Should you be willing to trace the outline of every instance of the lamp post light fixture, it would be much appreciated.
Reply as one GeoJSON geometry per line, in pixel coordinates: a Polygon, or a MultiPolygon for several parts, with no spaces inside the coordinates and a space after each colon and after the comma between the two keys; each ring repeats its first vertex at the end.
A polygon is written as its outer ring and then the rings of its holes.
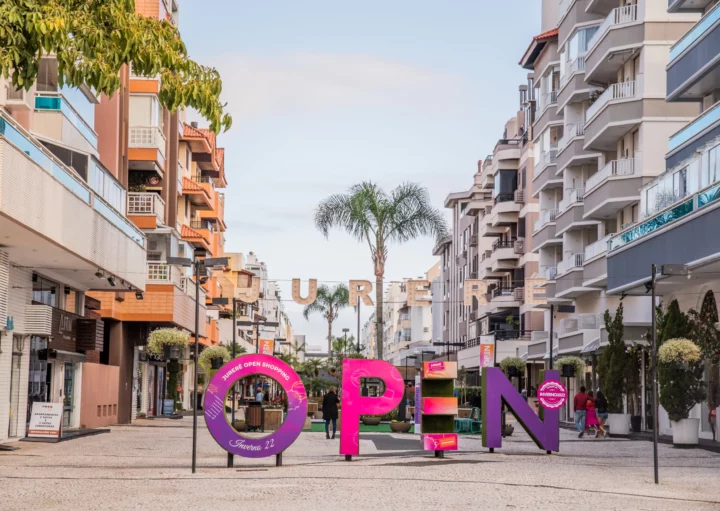
{"type": "Polygon", "coordinates": [[[347,335],[350,330],[349,328],[343,328],[342,330],[344,334],[344,340],[343,351],[344,355],[347,355],[347,335]]]}
{"type": "Polygon", "coordinates": [[[204,260],[179,257],[168,257],[166,262],[170,265],[176,265],[186,267],[192,267],[194,271],[195,283],[195,321],[194,344],[194,388],[193,394],[194,398],[193,409],[193,431],[192,454],[192,474],[196,473],[197,449],[197,415],[198,401],[197,397],[198,377],[199,339],[199,291],[201,276],[201,268],[207,273],[207,268],[228,266],[229,262],[228,257],[214,258],[207,258],[204,260]]]}

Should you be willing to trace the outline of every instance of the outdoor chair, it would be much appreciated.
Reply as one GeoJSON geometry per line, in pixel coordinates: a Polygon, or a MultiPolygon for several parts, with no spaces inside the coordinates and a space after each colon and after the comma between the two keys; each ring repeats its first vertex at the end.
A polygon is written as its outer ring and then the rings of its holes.
{"type": "Polygon", "coordinates": [[[471,410],[470,418],[468,419],[470,422],[470,433],[481,433],[482,428],[481,411],[479,408],[475,407],[471,410]]]}

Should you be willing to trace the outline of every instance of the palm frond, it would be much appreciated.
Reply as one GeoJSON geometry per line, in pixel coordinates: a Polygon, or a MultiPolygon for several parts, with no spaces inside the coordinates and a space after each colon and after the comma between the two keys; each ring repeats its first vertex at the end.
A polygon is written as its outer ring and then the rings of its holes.
{"type": "Polygon", "coordinates": [[[391,194],[392,201],[389,210],[388,230],[386,231],[384,239],[400,242],[405,242],[423,236],[433,236],[437,239],[444,237],[448,231],[447,224],[441,212],[433,207],[427,190],[416,183],[404,183],[397,187],[391,194]]]}

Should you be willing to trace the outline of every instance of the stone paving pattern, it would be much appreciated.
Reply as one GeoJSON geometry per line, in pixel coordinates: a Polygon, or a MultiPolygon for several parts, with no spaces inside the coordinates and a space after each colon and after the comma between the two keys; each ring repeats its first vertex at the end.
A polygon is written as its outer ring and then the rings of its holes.
{"type": "Polygon", "coordinates": [[[550,456],[541,451],[519,427],[493,455],[481,446],[480,437],[461,437],[460,451],[440,460],[417,449],[418,436],[362,433],[361,456],[347,463],[338,454],[338,440],[326,440],[323,433],[303,433],[284,455],[284,466],[276,469],[273,458],[254,460],[236,458],[235,469],[225,469],[226,453],[213,442],[200,417],[197,475],[190,474],[192,419],[187,417],[181,420],[145,420],[131,426],[115,426],[109,433],[53,444],[17,443],[21,450],[0,453],[0,510],[114,510],[159,509],[205,510],[242,509],[299,511],[303,510],[458,509],[594,509],[691,510],[720,509],[720,455],[707,451],[660,445],[661,485],[653,485],[652,443],[619,439],[579,439],[570,431],[561,430],[561,452],[550,456]]]}

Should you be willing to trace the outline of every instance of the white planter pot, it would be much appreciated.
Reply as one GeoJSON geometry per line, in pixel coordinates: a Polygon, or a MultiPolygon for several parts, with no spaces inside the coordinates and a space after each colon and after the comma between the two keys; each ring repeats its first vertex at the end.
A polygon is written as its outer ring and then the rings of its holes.
{"type": "Polygon", "coordinates": [[[683,419],[678,422],[671,422],[673,435],[673,445],[685,446],[696,445],[698,444],[700,418],[689,418],[687,419],[683,419]]]}
{"type": "Polygon", "coordinates": [[[629,435],[630,429],[630,414],[626,414],[610,413],[606,424],[609,428],[609,433],[612,435],[616,435],[625,436],[629,435]]]}

